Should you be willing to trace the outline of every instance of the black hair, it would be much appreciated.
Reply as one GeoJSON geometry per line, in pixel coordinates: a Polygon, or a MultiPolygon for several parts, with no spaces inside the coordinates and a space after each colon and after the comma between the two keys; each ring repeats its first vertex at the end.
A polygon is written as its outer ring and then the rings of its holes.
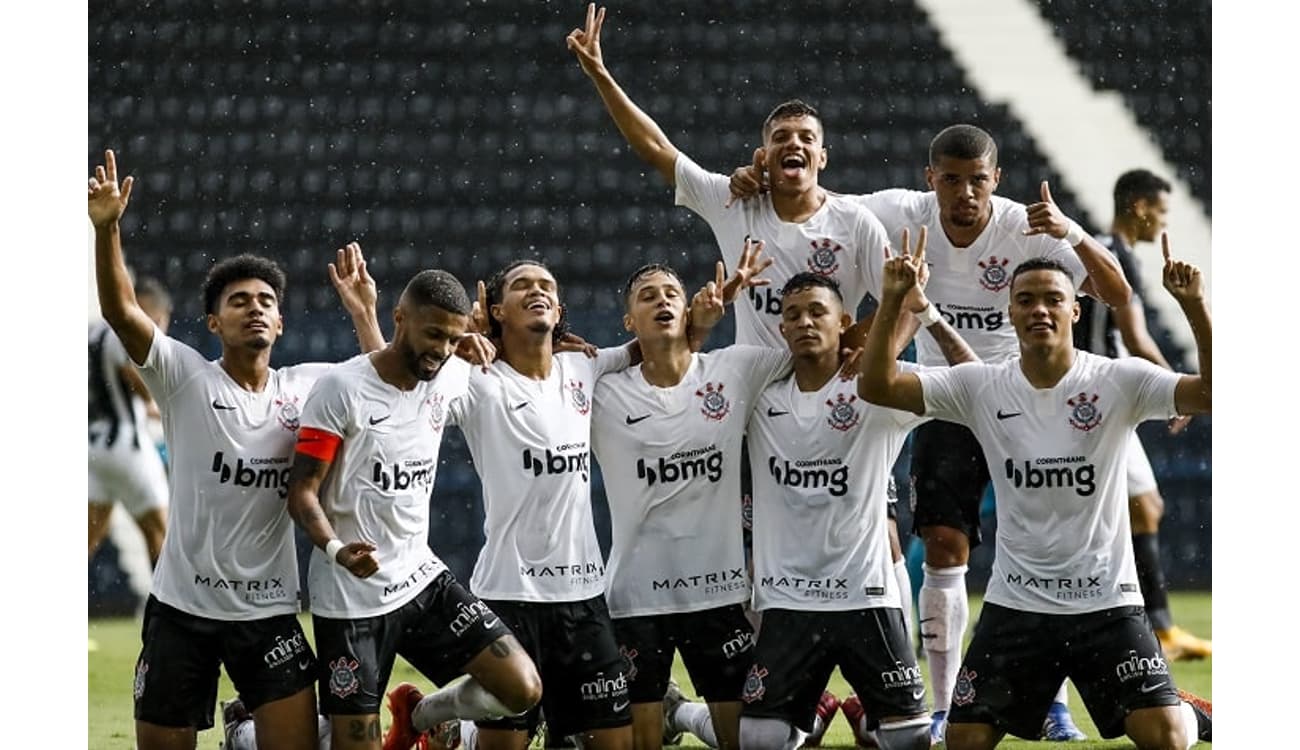
{"type": "Polygon", "coordinates": [[[783,299],[787,295],[815,287],[828,288],[843,305],[843,296],[838,281],[831,277],[805,271],[796,274],[789,279],[781,289],[780,293],[783,299]]]}
{"type": "Polygon", "coordinates": [[[286,275],[276,262],[266,257],[245,253],[218,262],[209,271],[202,287],[205,311],[209,314],[215,314],[220,306],[220,295],[229,284],[246,279],[255,279],[263,281],[271,287],[279,305],[283,307],[286,282],[286,275]]]}
{"type": "Polygon", "coordinates": [[[627,280],[623,290],[623,294],[625,301],[625,306],[630,305],[632,293],[637,282],[649,275],[656,273],[662,273],[672,277],[684,288],[680,275],[670,266],[660,263],[651,263],[642,266],[634,271],[627,280]]]}
{"type": "Polygon", "coordinates": [[[164,286],[157,279],[150,277],[142,277],[133,285],[137,299],[147,298],[153,300],[160,306],[168,310],[173,308],[171,296],[164,286]]]}
{"type": "Polygon", "coordinates": [[[929,152],[929,162],[931,167],[937,167],[940,159],[944,157],[966,160],[987,158],[991,167],[996,167],[998,162],[998,150],[994,139],[985,131],[975,126],[967,124],[956,124],[943,129],[931,141],[929,152]]]}
{"type": "Polygon", "coordinates": [[[1113,189],[1114,212],[1115,217],[1130,216],[1135,203],[1140,199],[1154,201],[1161,192],[1171,192],[1172,186],[1168,181],[1145,169],[1136,169],[1125,172],[1117,180],[1113,189]]]}
{"type": "Polygon", "coordinates": [[[409,300],[412,304],[422,306],[433,305],[454,314],[469,316],[472,306],[463,284],[451,273],[438,269],[427,269],[416,274],[408,283],[402,294],[402,300],[409,300]]]}
{"type": "MultiPolygon", "coordinates": [[[[490,332],[490,338],[500,339],[502,335],[502,326],[491,314],[491,307],[502,302],[504,295],[505,280],[510,272],[523,265],[535,265],[550,272],[550,268],[540,259],[523,258],[512,261],[492,275],[485,284],[487,297],[487,309],[482,312],[488,317],[490,332]]],[[[557,342],[568,333],[567,312],[562,304],[560,317],[553,331],[552,339],[557,342]]],[[[557,279],[556,284],[556,299],[560,299],[560,287],[557,279]]]]}
{"type": "Polygon", "coordinates": [[[792,99],[779,104],[772,110],[764,121],[762,129],[762,138],[765,142],[775,122],[786,119],[805,116],[815,118],[824,139],[824,124],[821,116],[815,107],[798,99],[792,99]]]}
{"type": "Polygon", "coordinates": [[[1024,261],[1015,267],[1011,276],[1011,287],[1014,288],[1015,282],[1019,275],[1030,271],[1045,270],[1063,273],[1073,286],[1074,282],[1073,276],[1068,268],[1058,261],[1047,257],[1035,257],[1024,261]]]}

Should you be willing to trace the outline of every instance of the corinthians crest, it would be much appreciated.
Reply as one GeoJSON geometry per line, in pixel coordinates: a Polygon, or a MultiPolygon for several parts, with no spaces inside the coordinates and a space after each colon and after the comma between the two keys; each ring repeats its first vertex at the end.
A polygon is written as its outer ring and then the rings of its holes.
{"type": "Polygon", "coordinates": [[[813,273],[823,276],[832,276],[839,268],[839,253],[843,251],[843,247],[829,238],[825,238],[819,241],[810,242],[812,249],[807,261],[807,268],[813,273]]]}
{"type": "Polygon", "coordinates": [[[1086,432],[1090,431],[1100,425],[1102,420],[1102,415],[1097,404],[1099,396],[1095,393],[1089,395],[1083,392],[1067,400],[1067,405],[1071,407],[1070,423],[1074,428],[1086,432]]]}
{"type": "Polygon", "coordinates": [[[1006,267],[1009,262],[1009,258],[999,258],[992,254],[988,259],[979,261],[978,266],[983,270],[980,280],[981,286],[990,291],[998,292],[1010,284],[1010,275],[1006,267]]]}
{"type": "Polygon", "coordinates": [[[846,431],[857,425],[860,420],[860,415],[858,411],[853,405],[859,398],[855,395],[850,395],[847,399],[844,393],[840,393],[835,400],[827,399],[826,404],[830,409],[830,413],[827,419],[828,424],[835,430],[846,431]]]}
{"type": "Polygon", "coordinates": [[[435,431],[442,429],[446,414],[442,394],[435,394],[425,401],[429,408],[429,420],[431,425],[435,431]]]}
{"type": "Polygon", "coordinates": [[[583,384],[581,381],[569,380],[567,386],[570,392],[572,405],[580,415],[586,415],[590,410],[590,402],[583,389],[583,384]]]}
{"type": "Polygon", "coordinates": [[[277,419],[283,428],[290,431],[295,432],[299,429],[300,423],[300,412],[297,405],[298,401],[298,397],[294,396],[291,400],[287,399],[276,399],[275,404],[277,408],[277,419]]]}
{"type": "Polygon", "coordinates": [[[720,383],[716,385],[710,382],[705,384],[704,388],[696,391],[696,395],[702,398],[701,413],[710,420],[721,420],[729,413],[730,403],[723,394],[724,384],[720,383]]]}

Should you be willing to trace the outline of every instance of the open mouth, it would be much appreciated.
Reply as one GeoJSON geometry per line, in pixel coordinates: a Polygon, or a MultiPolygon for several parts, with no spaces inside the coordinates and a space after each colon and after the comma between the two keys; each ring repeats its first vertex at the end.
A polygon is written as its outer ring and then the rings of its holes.
{"type": "Polygon", "coordinates": [[[782,172],[785,177],[793,179],[797,178],[806,167],[806,162],[802,155],[796,154],[791,154],[782,158],[781,162],[782,172]]]}
{"type": "Polygon", "coordinates": [[[654,320],[661,323],[668,323],[674,321],[676,316],[670,311],[665,310],[655,315],[654,320]]]}
{"type": "Polygon", "coordinates": [[[526,309],[535,312],[549,312],[551,308],[550,304],[545,299],[537,299],[527,305],[526,309]]]}

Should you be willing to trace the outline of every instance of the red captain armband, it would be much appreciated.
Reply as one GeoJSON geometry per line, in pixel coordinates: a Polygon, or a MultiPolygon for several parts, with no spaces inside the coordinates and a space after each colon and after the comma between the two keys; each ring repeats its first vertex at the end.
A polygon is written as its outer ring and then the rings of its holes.
{"type": "Polygon", "coordinates": [[[299,431],[295,452],[326,462],[332,462],[342,441],[341,437],[327,431],[309,427],[302,427],[299,431]]]}

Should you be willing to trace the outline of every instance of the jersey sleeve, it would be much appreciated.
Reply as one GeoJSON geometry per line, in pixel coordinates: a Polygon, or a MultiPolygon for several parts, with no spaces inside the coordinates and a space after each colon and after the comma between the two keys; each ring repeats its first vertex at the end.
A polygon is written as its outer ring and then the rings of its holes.
{"type": "Polygon", "coordinates": [[[896,237],[903,227],[908,227],[913,235],[919,228],[919,223],[914,216],[914,205],[925,193],[905,189],[895,188],[863,195],[847,196],[854,202],[870,211],[881,224],[888,237],[896,237]]]}
{"type": "Polygon", "coordinates": [[[969,404],[972,387],[972,377],[988,366],[981,363],[964,363],[947,368],[941,367],[917,368],[916,373],[921,383],[925,408],[925,416],[961,423],[968,424],[969,404]]]}
{"type": "Polygon", "coordinates": [[[482,401],[486,389],[490,387],[495,376],[492,372],[484,373],[479,368],[471,366],[466,370],[466,382],[464,391],[450,402],[447,407],[447,424],[464,428],[469,421],[471,413],[475,410],[475,406],[482,401]]]}
{"type": "MultiPolygon", "coordinates": [[[[1077,291],[1089,276],[1075,249],[1063,239],[1058,239],[1045,234],[1037,236],[1041,245],[1037,255],[1058,261],[1068,270],[1074,282],[1077,291]]],[[[1080,295],[1085,293],[1079,290],[1080,295]]]]}
{"type": "Polygon", "coordinates": [[[863,209],[860,214],[856,235],[856,244],[859,249],[858,265],[864,281],[867,292],[878,302],[882,296],[883,280],[883,268],[886,250],[891,247],[889,237],[880,219],[869,210],[863,209]]]}
{"type": "Polygon", "coordinates": [[[773,382],[789,374],[794,360],[788,349],[779,349],[765,346],[747,345],[733,345],[714,351],[715,355],[721,355],[735,358],[734,365],[741,375],[745,386],[746,402],[751,408],[757,404],[760,394],[773,382]]]}
{"type": "Polygon", "coordinates": [[[331,363],[303,363],[283,368],[282,373],[297,382],[303,384],[305,388],[311,389],[316,382],[328,373],[335,365],[331,363]]]}
{"type": "Polygon", "coordinates": [[[198,372],[210,363],[198,352],[185,344],[164,334],[155,327],[150,349],[143,364],[136,366],[151,395],[158,404],[162,405],[170,401],[172,397],[184,384],[192,374],[198,372]]]}
{"type": "Polygon", "coordinates": [[[1138,422],[1154,419],[1165,419],[1177,416],[1175,401],[1175,390],[1181,375],[1162,368],[1146,360],[1136,357],[1129,357],[1114,361],[1118,377],[1126,386],[1123,391],[1133,394],[1134,421],[1138,422]]]}
{"type": "MultiPolygon", "coordinates": [[[[919,415],[909,411],[882,407],[879,409],[901,429],[908,431],[932,419],[927,408],[927,414],[919,415]]],[[[897,365],[899,371],[917,374],[927,369],[946,370],[951,368],[927,368],[911,362],[899,361],[897,365]]]]}
{"type": "Polygon", "coordinates": [[[698,165],[683,153],[679,151],[674,167],[676,183],[675,203],[688,208],[699,215],[712,225],[720,219],[730,196],[729,178],[720,174],[709,172],[698,165]]]}
{"type": "Polygon", "coordinates": [[[343,378],[338,375],[327,375],[314,383],[303,405],[301,415],[301,427],[325,431],[341,438],[347,437],[351,408],[345,392],[343,378]]]}
{"type": "Polygon", "coordinates": [[[598,349],[596,358],[593,364],[594,375],[597,379],[604,374],[622,371],[631,365],[631,355],[626,346],[618,346],[598,349]]]}

